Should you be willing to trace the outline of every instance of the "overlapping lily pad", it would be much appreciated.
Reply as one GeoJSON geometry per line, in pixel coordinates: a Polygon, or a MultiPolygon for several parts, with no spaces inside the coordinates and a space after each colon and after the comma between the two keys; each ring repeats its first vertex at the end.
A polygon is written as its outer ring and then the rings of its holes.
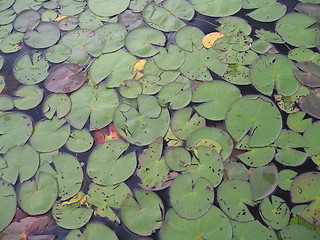
{"type": "Polygon", "coordinates": [[[16,193],[12,185],[7,182],[3,180],[0,180],[0,200],[4,211],[3,212],[0,217],[0,232],[8,226],[12,220],[15,214],[16,208],[16,193]]]}

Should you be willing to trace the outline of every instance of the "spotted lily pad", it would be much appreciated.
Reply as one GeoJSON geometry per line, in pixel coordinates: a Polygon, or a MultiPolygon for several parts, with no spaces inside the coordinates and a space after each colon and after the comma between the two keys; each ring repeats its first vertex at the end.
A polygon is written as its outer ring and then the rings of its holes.
{"type": "Polygon", "coordinates": [[[103,224],[98,222],[93,222],[88,224],[82,234],[81,231],[77,229],[70,231],[66,237],[65,240],[76,240],[74,239],[83,240],[92,240],[104,238],[105,239],[114,240],[118,240],[117,236],[116,235],[110,228],[103,224]]]}
{"type": "Polygon", "coordinates": [[[61,65],[60,65],[50,71],[49,75],[45,78],[44,84],[47,90],[51,92],[58,93],[67,93],[72,92],[78,89],[84,84],[87,79],[87,72],[83,71],[82,67],[76,64],[70,63],[66,63],[61,65]]]}
{"type": "Polygon", "coordinates": [[[249,96],[246,96],[239,99],[231,105],[229,110],[226,116],[226,126],[228,131],[231,135],[236,141],[240,141],[248,133],[250,139],[249,142],[249,146],[253,146],[260,147],[265,146],[271,143],[276,140],[280,133],[282,126],[282,122],[280,113],[272,101],[265,97],[257,95],[253,95],[249,96]]]}
{"type": "Polygon", "coordinates": [[[248,209],[246,205],[253,206],[256,204],[252,199],[252,194],[249,183],[247,181],[237,180],[229,180],[222,183],[218,188],[217,197],[220,208],[231,218],[239,222],[246,222],[254,220],[253,216],[248,209]]]}
{"type": "Polygon", "coordinates": [[[0,180],[0,200],[2,207],[3,210],[0,216],[0,232],[1,232],[9,225],[13,218],[15,214],[17,204],[16,203],[16,193],[12,185],[3,180],[0,180]]]}
{"type": "Polygon", "coordinates": [[[150,144],[148,148],[144,150],[142,154],[139,157],[139,163],[138,167],[136,171],[137,176],[139,177],[141,182],[139,185],[143,189],[155,191],[163,189],[171,185],[173,178],[177,176],[177,173],[173,172],[170,172],[170,170],[167,166],[165,160],[161,157],[162,153],[163,145],[163,138],[159,136],[154,142],[150,144]]]}
{"type": "Polygon", "coordinates": [[[34,51],[31,59],[28,53],[26,53],[18,58],[16,62],[15,63],[13,71],[15,76],[21,83],[29,85],[37,84],[37,83],[41,82],[47,77],[48,73],[47,71],[49,67],[48,63],[41,54],[40,52],[34,51]]]}
{"type": "Polygon", "coordinates": [[[218,208],[213,205],[206,214],[199,218],[192,220],[182,218],[177,215],[173,209],[169,209],[169,210],[166,214],[165,221],[160,231],[160,237],[162,240],[179,239],[189,240],[200,239],[204,237],[210,239],[217,238],[223,240],[230,240],[232,237],[232,230],[229,218],[218,208]]]}
{"type": "Polygon", "coordinates": [[[89,118],[90,120],[89,130],[99,129],[109,124],[112,120],[113,115],[115,110],[119,104],[119,100],[117,94],[113,89],[109,89],[102,86],[95,88],[91,87],[87,85],[85,85],[78,90],[72,93],[70,98],[71,98],[72,105],[71,109],[66,118],[70,124],[74,127],[78,129],[82,129],[89,118]]]}
{"type": "Polygon", "coordinates": [[[32,122],[30,118],[26,115],[19,113],[8,113],[1,116],[0,117],[0,153],[6,153],[8,149],[17,145],[22,145],[27,142],[31,135],[33,130],[32,122]]]}
{"type": "Polygon", "coordinates": [[[168,109],[160,107],[156,98],[152,96],[144,95],[138,95],[138,111],[135,106],[127,103],[121,104],[117,109],[114,116],[114,124],[117,130],[121,136],[131,143],[140,146],[148,145],[152,142],[158,137],[164,136],[168,130],[169,124],[169,114],[168,109]]]}
{"type": "Polygon", "coordinates": [[[247,15],[255,20],[262,22],[272,22],[277,20],[283,16],[284,15],[285,15],[287,9],[286,5],[285,5],[275,2],[275,3],[268,5],[267,5],[260,7],[253,11],[247,15]]]}
{"type": "Polygon", "coordinates": [[[104,143],[95,148],[88,158],[87,169],[88,176],[92,179],[95,183],[105,185],[112,185],[126,180],[132,175],[135,170],[137,162],[136,159],[135,152],[132,152],[124,156],[120,156],[130,145],[122,141],[112,140],[104,143]],[[104,158],[100,156],[106,156],[104,158]]]}
{"type": "Polygon", "coordinates": [[[153,192],[145,190],[135,190],[134,193],[136,200],[130,195],[125,199],[120,209],[121,217],[126,227],[131,231],[135,233],[140,235],[145,236],[151,235],[156,229],[159,229],[162,224],[164,207],[162,202],[160,198],[153,192]]]}
{"type": "Polygon", "coordinates": [[[34,181],[29,181],[22,183],[19,187],[17,192],[18,194],[18,201],[19,205],[22,209],[24,211],[30,215],[39,215],[45,213],[51,209],[57,198],[58,194],[58,186],[57,181],[54,176],[47,173],[40,173],[38,178],[34,181]]]}
{"type": "Polygon", "coordinates": [[[219,32],[229,36],[235,35],[239,33],[243,35],[248,35],[250,34],[252,29],[250,25],[249,25],[247,21],[239,17],[232,16],[228,16],[226,17],[225,17],[218,19],[218,21],[221,25],[217,29],[219,32]]]}
{"type": "Polygon", "coordinates": [[[180,171],[185,170],[186,166],[190,165],[191,163],[191,157],[188,151],[181,147],[169,147],[165,153],[164,158],[166,163],[169,168],[176,171],[180,171]]]}
{"type": "Polygon", "coordinates": [[[69,96],[65,94],[53,94],[49,95],[43,104],[42,107],[43,114],[49,119],[52,119],[55,114],[56,114],[58,118],[61,118],[68,114],[71,108],[71,101],[69,96]]]}
{"type": "Polygon", "coordinates": [[[293,203],[305,203],[312,202],[301,212],[300,216],[309,223],[317,227],[320,227],[320,216],[318,211],[320,202],[319,200],[320,192],[317,186],[320,180],[320,174],[317,172],[307,172],[309,173],[304,173],[295,178],[292,184],[290,192],[291,194],[291,199],[293,203]]]}
{"type": "Polygon", "coordinates": [[[199,114],[207,119],[214,120],[220,120],[224,119],[227,111],[231,103],[241,96],[239,89],[232,85],[222,81],[215,81],[209,82],[199,84],[195,90],[193,91],[192,102],[199,103],[203,103],[195,107],[195,109],[199,114]]]}

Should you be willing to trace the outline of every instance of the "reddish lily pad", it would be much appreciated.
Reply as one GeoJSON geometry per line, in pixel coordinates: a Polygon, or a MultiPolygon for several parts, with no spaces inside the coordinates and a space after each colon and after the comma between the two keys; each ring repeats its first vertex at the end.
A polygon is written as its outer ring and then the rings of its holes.
{"type": "Polygon", "coordinates": [[[77,64],[70,63],[67,63],[60,65],[52,70],[47,77],[44,82],[46,89],[52,92],[57,93],[67,93],[72,92],[78,89],[84,84],[87,79],[87,72],[83,70],[81,66],[77,64]]]}

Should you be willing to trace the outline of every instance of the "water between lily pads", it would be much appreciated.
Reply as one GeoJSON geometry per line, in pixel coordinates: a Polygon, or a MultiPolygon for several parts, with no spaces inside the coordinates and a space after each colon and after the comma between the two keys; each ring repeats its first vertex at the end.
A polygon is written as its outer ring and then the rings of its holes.
{"type": "MultiPolygon", "coordinates": [[[[7,85],[6,94],[11,95],[20,84],[14,77],[12,74],[12,67],[14,64],[14,60],[26,52],[30,52],[34,50],[24,46],[21,50],[16,53],[3,55],[5,64],[1,73],[6,79],[7,85]]],[[[113,223],[105,218],[95,216],[90,221],[95,221],[102,222],[112,229],[116,234],[120,240],[132,240],[138,236],[132,233],[122,224],[113,223]]],[[[197,13],[194,20],[188,24],[199,28],[206,34],[215,31],[214,25],[218,26],[215,19],[197,13]]],[[[246,20],[253,28],[264,28],[265,30],[274,31],[274,23],[262,23],[258,25],[245,15],[250,11],[242,10],[237,15],[246,20]]],[[[170,204],[168,190],[164,189],[156,192],[163,202],[166,210],[170,208],[170,204]]],[[[39,107],[26,111],[26,113],[33,118],[35,123],[43,117],[41,109],[39,107]]],[[[256,94],[260,94],[251,84],[246,86],[237,86],[241,91],[242,95],[256,94]]],[[[131,189],[138,189],[139,179],[135,174],[125,182],[131,189]]],[[[69,231],[57,226],[54,231],[57,240],[63,240],[69,231]]],[[[278,188],[276,191],[276,195],[284,199],[290,208],[291,204],[289,193],[278,188]]],[[[305,172],[316,169],[316,166],[310,161],[306,161],[308,162],[299,167],[298,172],[305,172]]],[[[279,2],[286,4],[288,8],[288,12],[292,11],[293,7],[299,2],[292,0],[291,1],[285,0],[280,0],[279,2]]],[[[131,145],[126,151],[129,152],[136,151],[137,156],[141,153],[145,147],[139,147],[131,145]]],[[[84,171],[84,181],[82,191],[87,191],[91,180],[84,171]]],[[[90,153],[89,151],[85,153],[77,154],[79,161],[85,163],[90,153]]],[[[277,50],[281,53],[288,54],[286,53],[290,50],[283,45],[276,45],[277,50]]],[[[251,207],[250,210],[254,214],[255,218],[261,220],[257,207],[251,207]]],[[[281,164],[274,162],[274,163],[279,171],[285,168],[281,164]]],[[[207,126],[216,126],[217,122],[207,121],[207,126]]],[[[150,236],[155,240],[159,239],[157,232],[150,236]]],[[[282,114],[284,127],[286,123],[286,114],[282,114]]],[[[173,40],[174,36],[169,35],[169,43],[173,40]]],[[[212,73],[214,79],[221,79],[213,73],[212,73]]],[[[62,149],[63,152],[70,152],[67,148],[62,149]]],[[[45,91],[46,91],[41,82],[40,86],[45,91]]],[[[215,205],[219,205],[218,204],[215,199],[215,205]]]]}

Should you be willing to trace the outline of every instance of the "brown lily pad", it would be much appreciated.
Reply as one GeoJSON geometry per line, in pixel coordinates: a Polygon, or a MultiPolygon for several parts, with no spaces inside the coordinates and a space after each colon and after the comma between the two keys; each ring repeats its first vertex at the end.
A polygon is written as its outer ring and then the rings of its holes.
{"type": "Polygon", "coordinates": [[[65,63],[58,66],[51,71],[47,77],[44,82],[45,88],[51,92],[58,93],[69,93],[74,91],[78,89],[86,82],[87,78],[87,72],[83,70],[82,66],[72,63],[65,63]]]}

